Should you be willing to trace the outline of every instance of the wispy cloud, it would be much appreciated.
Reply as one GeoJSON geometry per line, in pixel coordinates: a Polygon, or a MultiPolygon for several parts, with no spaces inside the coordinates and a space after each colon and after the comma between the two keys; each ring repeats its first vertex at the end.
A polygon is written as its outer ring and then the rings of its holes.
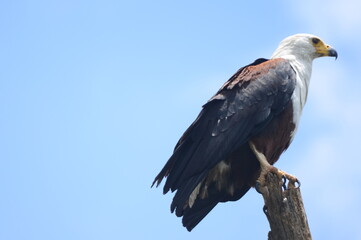
{"type": "Polygon", "coordinates": [[[347,0],[341,1],[337,0],[323,1],[303,0],[305,1],[285,1],[285,4],[289,6],[293,15],[304,23],[308,24],[313,31],[326,36],[336,35],[343,39],[348,38],[352,38],[356,35],[361,36],[360,28],[361,30],[361,17],[360,12],[361,6],[361,2],[357,0],[347,0]]]}

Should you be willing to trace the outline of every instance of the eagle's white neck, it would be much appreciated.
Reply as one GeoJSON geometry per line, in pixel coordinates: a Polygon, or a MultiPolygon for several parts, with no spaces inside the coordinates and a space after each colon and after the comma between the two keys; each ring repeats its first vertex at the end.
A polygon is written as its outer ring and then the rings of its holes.
{"type": "Polygon", "coordinates": [[[272,58],[282,58],[288,60],[290,64],[296,73],[296,84],[294,92],[292,96],[293,108],[294,113],[293,114],[293,120],[295,124],[295,129],[291,136],[291,141],[295,134],[298,127],[302,111],[307,99],[308,91],[312,70],[312,63],[313,59],[302,54],[293,54],[287,51],[278,51],[277,52],[278,48],[272,56],[272,58]]]}
{"type": "Polygon", "coordinates": [[[271,58],[282,58],[288,60],[293,69],[295,70],[297,78],[296,86],[294,95],[297,94],[299,98],[299,102],[301,105],[301,110],[306,102],[308,93],[308,89],[310,81],[312,70],[312,66],[313,58],[307,55],[298,52],[294,53],[294,52],[283,49],[278,48],[274,53],[271,58]]]}

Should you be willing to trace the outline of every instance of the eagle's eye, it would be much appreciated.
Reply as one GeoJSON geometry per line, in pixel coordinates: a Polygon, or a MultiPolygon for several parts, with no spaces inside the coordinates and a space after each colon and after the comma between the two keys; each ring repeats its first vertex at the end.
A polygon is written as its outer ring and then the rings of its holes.
{"type": "Polygon", "coordinates": [[[320,39],[316,38],[312,38],[312,42],[315,44],[318,44],[320,41],[320,39]]]}

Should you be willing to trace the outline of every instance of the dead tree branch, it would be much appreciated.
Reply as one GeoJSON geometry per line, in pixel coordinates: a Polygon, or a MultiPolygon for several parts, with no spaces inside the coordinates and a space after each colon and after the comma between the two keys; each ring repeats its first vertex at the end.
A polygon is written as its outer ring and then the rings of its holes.
{"type": "Polygon", "coordinates": [[[270,225],[271,230],[268,235],[268,240],[310,240],[312,239],[310,230],[308,224],[300,190],[301,189],[296,187],[293,183],[289,182],[287,189],[283,191],[283,180],[270,171],[266,176],[266,185],[260,189],[265,203],[264,210],[270,225]]]}

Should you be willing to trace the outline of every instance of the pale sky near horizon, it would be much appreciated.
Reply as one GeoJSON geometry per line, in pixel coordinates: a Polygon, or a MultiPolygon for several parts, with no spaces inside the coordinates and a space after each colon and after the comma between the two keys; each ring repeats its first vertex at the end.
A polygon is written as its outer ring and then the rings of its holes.
{"type": "Polygon", "coordinates": [[[261,57],[269,57],[282,39],[296,33],[313,33],[338,50],[339,59],[325,58],[315,60],[308,99],[295,140],[275,166],[297,176],[302,182],[301,189],[311,229],[314,239],[361,239],[359,215],[361,211],[360,169],[361,161],[357,151],[360,147],[361,121],[360,105],[361,43],[361,3],[353,0],[323,2],[319,1],[263,1],[244,3],[237,1],[128,1],[14,1],[0,2],[0,186],[0,240],[96,239],[266,239],[269,228],[267,220],[262,212],[263,200],[252,188],[240,201],[218,205],[190,234],[181,225],[181,219],[170,213],[171,194],[163,195],[161,189],[150,188],[153,179],[166,162],[180,136],[196,117],[202,106],[237,69],[261,57]]]}

